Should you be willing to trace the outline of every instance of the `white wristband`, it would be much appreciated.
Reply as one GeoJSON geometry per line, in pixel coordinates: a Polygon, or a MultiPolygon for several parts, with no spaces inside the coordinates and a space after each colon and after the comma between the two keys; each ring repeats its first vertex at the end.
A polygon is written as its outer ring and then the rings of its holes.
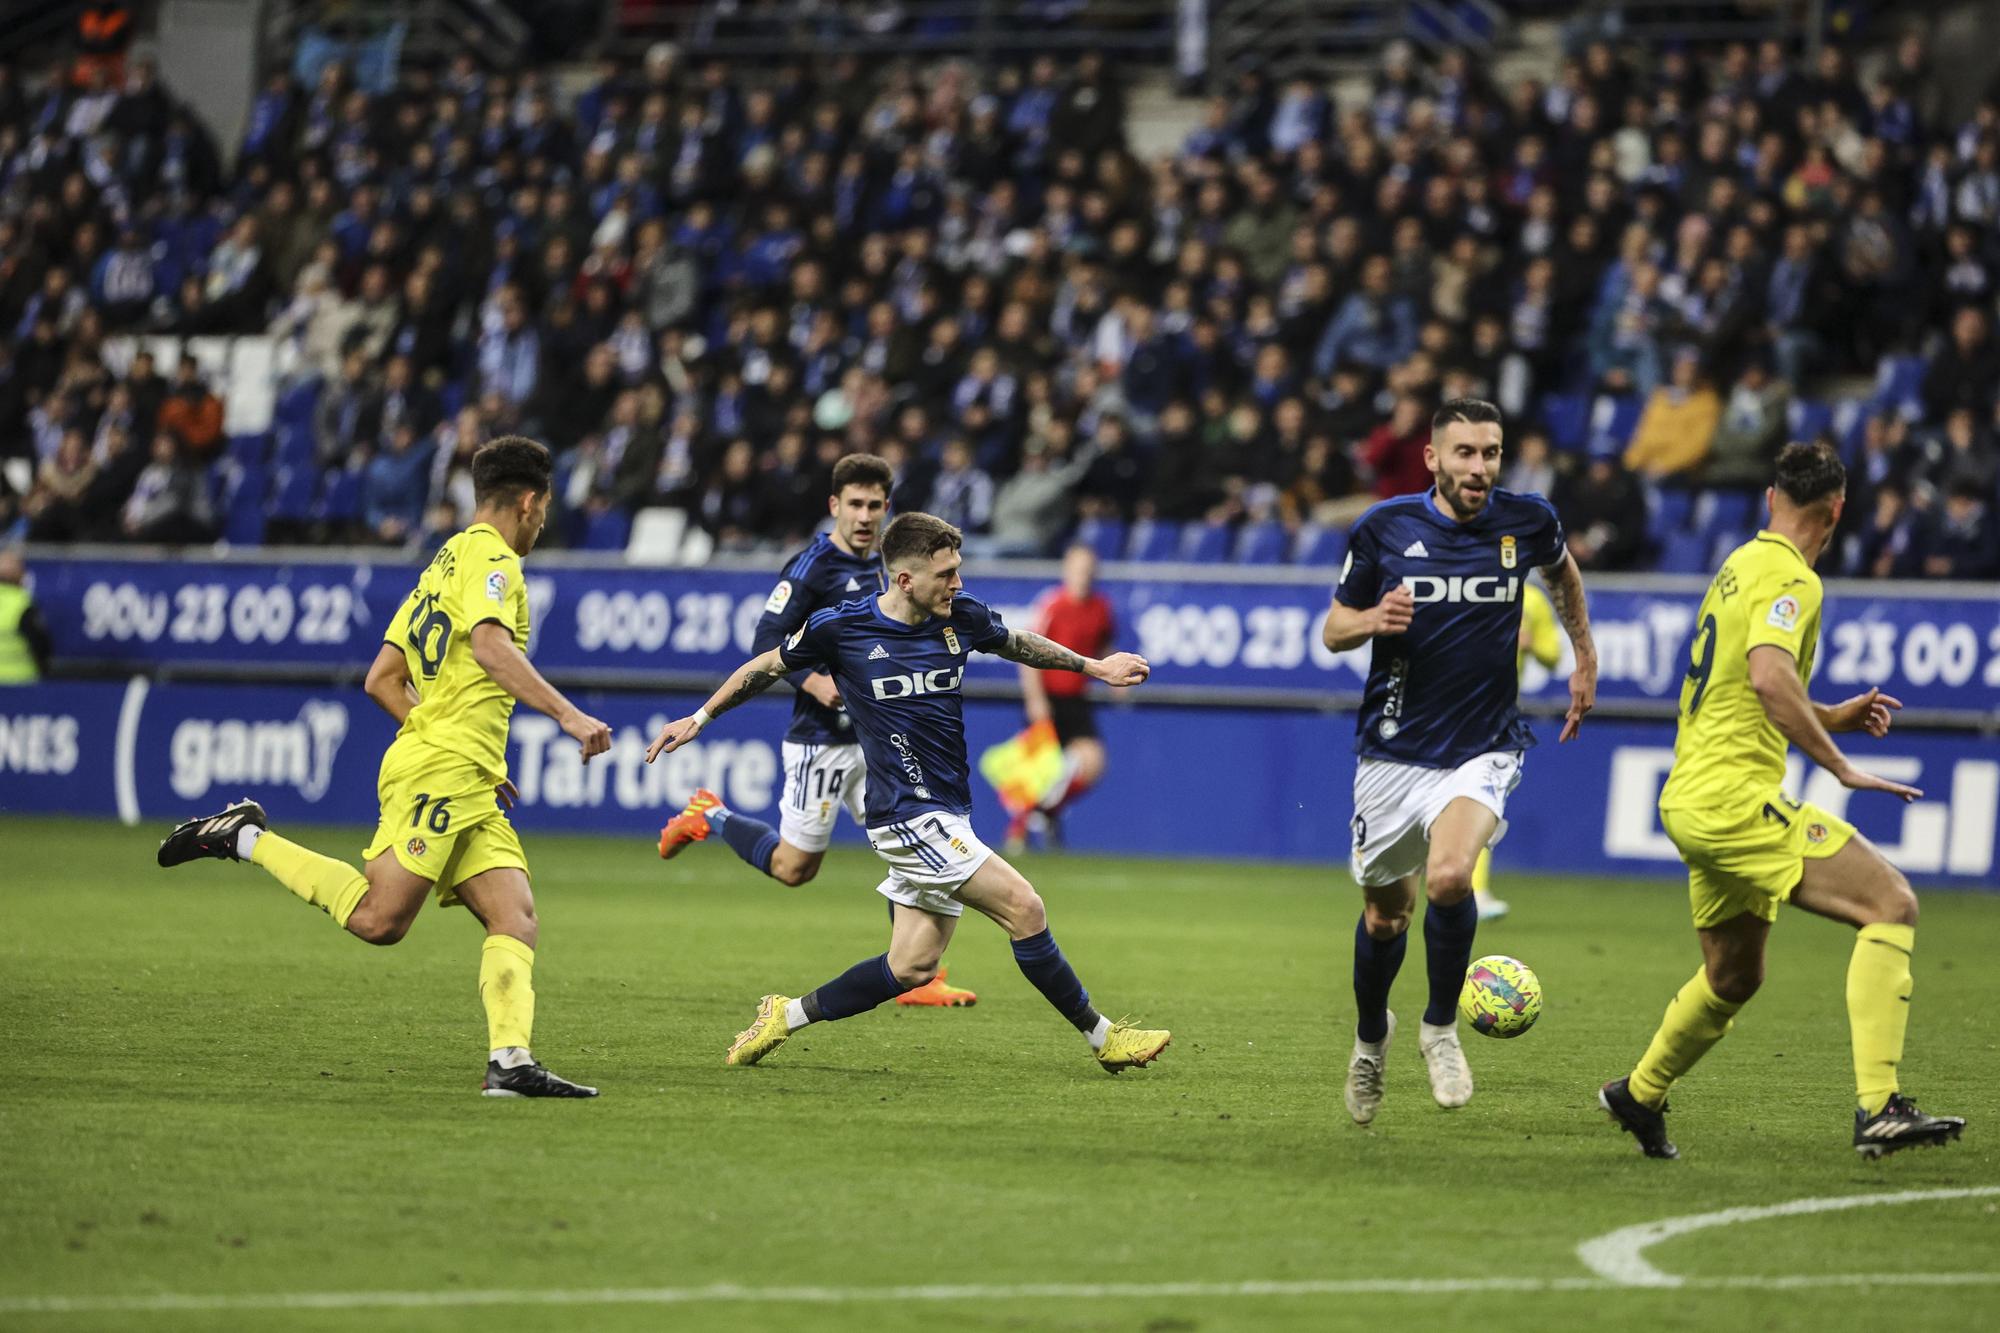
{"type": "Polygon", "coordinates": [[[692,716],[695,723],[695,729],[697,734],[706,727],[712,718],[706,708],[702,707],[697,709],[692,716]]]}

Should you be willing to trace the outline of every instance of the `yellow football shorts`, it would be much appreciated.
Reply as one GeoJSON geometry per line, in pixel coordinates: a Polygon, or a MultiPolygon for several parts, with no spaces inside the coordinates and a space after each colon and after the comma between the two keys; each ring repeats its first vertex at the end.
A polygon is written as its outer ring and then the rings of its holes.
{"type": "Polygon", "coordinates": [[[1775,922],[1779,905],[1789,899],[1801,880],[1804,860],[1829,858],[1847,844],[1857,831],[1850,823],[1816,805],[1795,801],[1775,790],[1735,806],[1661,810],[1662,824],[1689,869],[1691,911],[1697,929],[1709,928],[1747,912],[1775,922]]]}
{"type": "Polygon", "coordinates": [[[527,871],[525,854],[513,827],[496,803],[494,782],[469,760],[405,736],[394,742],[385,754],[378,774],[379,825],[363,856],[368,861],[390,850],[407,870],[432,881],[438,904],[445,907],[461,903],[454,887],[486,871],[507,866],[527,871]]]}

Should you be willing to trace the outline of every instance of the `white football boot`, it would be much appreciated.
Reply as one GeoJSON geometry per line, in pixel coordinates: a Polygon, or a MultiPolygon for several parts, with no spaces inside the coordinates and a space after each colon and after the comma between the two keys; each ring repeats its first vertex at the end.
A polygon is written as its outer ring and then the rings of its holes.
{"type": "Polygon", "coordinates": [[[1456,1020],[1446,1025],[1420,1024],[1420,1049],[1426,1064],[1435,1100],[1443,1108],[1463,1107],[1473,1095],[1474,1085],[1472,1075],[1460,1044],[1456,1020]]]}
{"type": "Polygon", "coordinates": [[[1356,1039],[1348,1067],[1344,1096],[1346,1108],[1355,1122],[1364,1126],[1370,1124],[1377,1114],[1383,1097],[1386,1051],[1396,1032],[1395,1013],[1389,1012],[1385,1037],[1379,1042],[1369,1043],[1356,1039]]]}

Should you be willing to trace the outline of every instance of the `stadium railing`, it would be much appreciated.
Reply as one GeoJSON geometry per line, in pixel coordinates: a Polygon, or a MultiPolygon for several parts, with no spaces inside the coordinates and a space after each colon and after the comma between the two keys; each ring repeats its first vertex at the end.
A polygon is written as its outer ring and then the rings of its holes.
{"type": "Polygon", "coordinates": [[[669,40],[705,57],[766,57],[808,54],[961,55],[981,60],[1090,49],[1126,59],[1164,61],[1173,51],[1177,0],[902,0],[894,5],[864,6],[800,3],[795,0],[712,0],[698,5],[613,5],[603,43],[611,53],[637,57],[656,41],[669,40]]]}

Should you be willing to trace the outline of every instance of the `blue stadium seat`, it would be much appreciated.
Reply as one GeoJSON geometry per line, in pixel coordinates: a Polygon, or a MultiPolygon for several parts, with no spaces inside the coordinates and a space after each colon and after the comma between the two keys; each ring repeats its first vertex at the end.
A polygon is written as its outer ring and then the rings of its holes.
{"type": "Polygon", "coordinates": [[[1235,558],[1238,563],[1250,565],[1274,565],[1284,563],[1288,544],[1288,535],[1282,523],[1275,520],[1267,520],[1246,526],[1239,538],[1235,558]]]}
{"type": "Polygon", "coordinates": [[[313,517],[330,523],[343,524],[359,519],[361,508],[362,472],[356,469],[341,468],[332,470],[325,474],[319,495],[313,507],[313,517]]]}
{"type": "Polygon", "coordinates": [[[1181,540],[1181,524],[1168,520],[1142,520],[1134,526],[1128,558],[1135,561],[1159,563],[1177,559],[1181,540]]]}
{"type": "Polygon", "coordinates": [[[1701,493],[1694,506],[1694,528],[1699,533],[1711,536],[1746,531],[1753,520],[1753,493],[1745,490],[1708,490],[1701,493]]]}
{"type": "Polygon", "coordinates": [[[264,467],[270,458],[271,437],[267,434],[256,433],[230,436],[227,441],[224,455],[227,460],[243,467],[264,467]]]}
{"type": "Polygon", "coordinates": [[[1190,524],[1183,538],[1182,559],[1194,563],[1220,563],[1228,559],[1233,533],[1228,525],[1220,523],[1190,524]]]}
{"type": "Polygon", "coordinates": [[[223,520],[222,538],[232,545],[243,546],[261,545],[264,539],[266,523],[266,502],[270,479],[269,471],[262,462],[238,466],[220,508],[223,520]]]}
{"type": "Polygon", "coordinates": [[[1102,560],[1111,561],[1119,559],[1125,548],[1129,536],[1128,525],[1120,519],[1088,518],[1081,522],[1072,537],[1072,543],[1087,546],[1102,560]]]}
{"type": "Polygon", "coordinates": [[[1342,563],[1348,545],[1348,532],[1345,528],[1309,525],[1300,531],[1294,559],[1297,564],[1320,567],[1336,567],[1342,563]]]}
{"type": "Polygon", "coordinates": [[[1834,406],[1821,401],[1800,399],[1792,402],[1788,408],[1787,423],[1790,440],[1810,442],[1823,434],[1831,434],[1833,430],[1834,406]]]}
{"type": "Polygon", "coordinates": [[[1587,445],[1591,401],[1585,394],[1547,394],[1541,401],[1541,416],[1552,445],[1557,449],[1568,452],[1579,452],[1587,445]]]}
{"type": "Polygon", "coordinates": [[[274,473],[268,511],[269,519],[288,522],[302,522],[310,518],[320,482],[320,470],[309,463],[287,463],[280,464],[274,473]]]}
{"type": "Polygon", "coordinates": [[[1922,414],[1921,388],[1929,366],[1927,359],[1920,356],[1886,356],[1879,362],[1875,400],[1880,406],[1897,411],[1910,420],[1917,420],[1922,414]]]}
{"type": "Polygon", "coordinates": [[[628,541],[632,522],[631,515],[622,508],[613,508],[603,512],[589,515],[586,521],[582,544],[583,549],[597,551],[623,551],[628,541]]]}
{"type": "Polygon", "coordinates": [[[1679,529],[1666,535],[1656,566],[1659,572],[1687,574],[1708,572],[1707,555],[1710,542],[1700,534],[1679,529]]]}
{"type": "Polygon", "coordinates": [[[1692,492],[1681,488],[1663,487],[1653,492],[1654,507],[1651,517],[1651,529],[1657,535],[1663,536],[1668,533],[1679,531],[1687,527],[1694,500],[1692,492]]]}
{"type": "Polygon", "coordinates": [[[1613,446],[1620,454],[1629,443],[1635,431],[1645,402],[1637,395],[1610,396],[1605,395],[1598,398],[1591,412],[1590,446],[1594,452],[1600,445],[1613,446]]]}

